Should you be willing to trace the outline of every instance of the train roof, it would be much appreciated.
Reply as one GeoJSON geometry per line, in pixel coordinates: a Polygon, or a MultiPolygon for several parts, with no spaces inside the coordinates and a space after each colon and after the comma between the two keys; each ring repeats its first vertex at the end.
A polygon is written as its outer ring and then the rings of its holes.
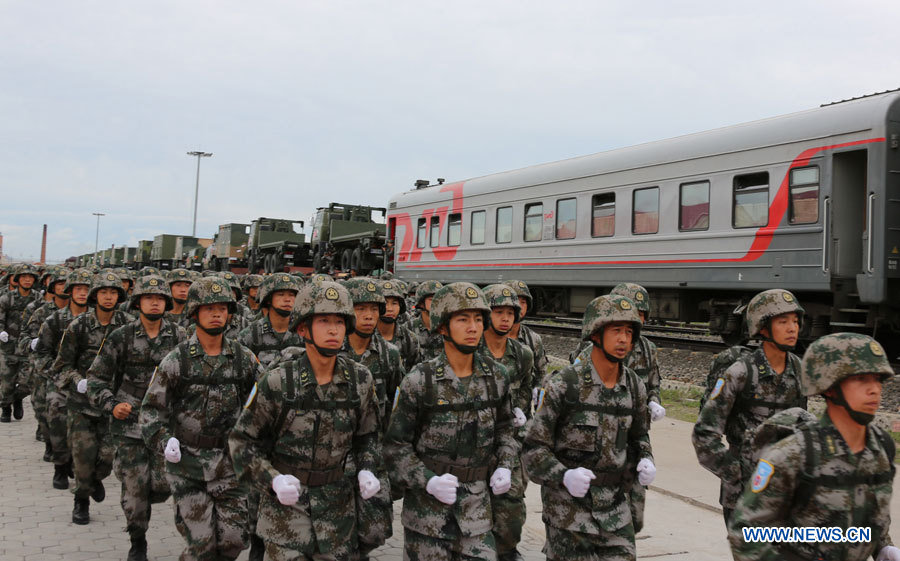
{"type": "MultiPolygon", "coordinates": [[[[816,108],[750,122],[597,153],[468,179],[466,190],[467,195],[525,186],[549,183],[681,161],[834,136],[838,134],[870,130],[883,131],[891,105],[900,100],[900,90],[891,91],[829,104],[816,108]]],[[[404,192],[394,196],[391,200],[401,207],[428,203],[436,197],[443,186],[438,185],[404,192]]]]}

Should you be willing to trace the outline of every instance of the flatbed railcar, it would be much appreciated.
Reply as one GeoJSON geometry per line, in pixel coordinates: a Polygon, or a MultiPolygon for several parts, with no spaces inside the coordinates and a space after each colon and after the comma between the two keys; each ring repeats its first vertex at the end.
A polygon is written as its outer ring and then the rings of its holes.
{"type": "Polygon", "coordinates": [[[469,280],[480,284],[518,278],[531,284],[537,314],[578,314],[590,300],[622,280],[640,283],[650,289],[654,320],[709,321],[711,330],[731,342],[742,338],[741,312],[754,293],[778,286],[794,291],[809,314],[801,335],[808,339],[834,330],[853,330],[871,333],[897,354],[900,313],[900,92],[894,90],[821,106],[811,110],[685,136],[446,184],[418,186],[390,198],[387,222],[393,272],[403,279],[469,280]]]}

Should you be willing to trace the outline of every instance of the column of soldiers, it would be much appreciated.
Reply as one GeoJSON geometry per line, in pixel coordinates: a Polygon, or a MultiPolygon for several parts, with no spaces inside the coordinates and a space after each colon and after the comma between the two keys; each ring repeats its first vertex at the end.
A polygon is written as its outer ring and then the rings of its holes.
{"type": "MultiPolygon", "coordinates": [[[[635,536],[642,529],[645,490],[657,473],[649,440],[650,422],[663,418],[657,349],[641,332],[650,312],[649,293],[641,286],[625,282],[586,306],[581,345],[570,357],[572,364],[550,373],[541,337],[521,321],[534,302],[524,281],[478,287],[472,284],[359,278],[336,284],[329,276],[247,275],[242,286],[236,274],[143,269],[134,280],[127,271],[40,271],[23,265],[10,274],[0,297],[0,421],[22,418],[22,397],[31,394],[47,458],[54,463],[53,487],[66,488],[75,477],[74,523],[89,523],[89,499],[104,500],[103,480],[113,468],[122,486],[122,506],[132,544],[128,560],[145,560],[151,505],[174,497],[176,526],[187,543],[181,559],[232,559],[249,546],[252,559],[365,559],[392,534],[392,502],[401,498],[406,559],[522,559],[518,547],[525,518],[524,493],[528,480],[540,484],[548,559],[636,559],[635,536]]],[[[894,447],[883,431],[870,423],[879,405],[882,381],[894,374],[879,344],[856,333],[831,335],[812,344],[802,360],[794,354],[805,312],[791,292],[775,289],[756,295],[745,310],[749,334],[761,344],[756,350],[738,347],[720,355],[692,437],[699,461],[722,480],[720,500],[735,559],[900,559],[888,533],[894,447]],[[745,542],[741,530],[749,526],[871,526],[874,538],[867,544],[772,544],[745,542]],[[810,395],[823,395],[828,408],[820,420],[804,411],[810,395]]]]}

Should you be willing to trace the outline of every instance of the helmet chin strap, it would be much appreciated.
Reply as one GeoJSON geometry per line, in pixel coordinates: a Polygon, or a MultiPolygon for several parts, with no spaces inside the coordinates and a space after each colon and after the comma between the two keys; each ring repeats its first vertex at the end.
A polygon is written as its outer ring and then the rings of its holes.
{"type": "Polygon", "coordinates": [[[397,320],[397,318],[383,315],[378,318],[385,323],[388,324],[394,324],[397,320]]]}
{"type": "Polygon", "coordinates": [[[444,341],[448,341],[460,352],[466,355],[470,355],[474,353],[477,349],[479,345],[465,345],[458,343],[449,335],[442,335],[444,341]]]}
{"type": "Polygon", "coordinates": [[[289,317],[291,313],[291,310],[285,310],[277,308],[272,307],[271,310],[281,317],[289,317]]]}
{"type": "Polygon", "coordinates": [[[365,332],[361,331],[355,327],[354,328],[354,334],[355,334],[359,337],[364,339],[368,339],[372,337],[374,334],[374,330],[370,332],[365,332]]]}
{"type": "Polygon", "coordinates": [[[163,318],[164,314],[165,313],[145,313],[142,311],[139,313],[149,321],[157,321],[163,318]]]}
{"type": "Polygon", "coordinates": [[[180,304],[178,305],[184,304],[188,301],[186,300],[188,299],[176,298],[173,297],[174,302],[180,304]]]}
{"type": "Polygon", "coordinates": [[[607,360],[613,363],[620,363],[624,360],[616,356],[612,355],[606,351],[602,344],[598,343],[592,339],[591,340],[593,346],[601,350],[607,360]]]}
{"type": "Polygon", "coordinates": [[[765,342],[768,342],[772,344],[781,351],[786,353],[795,351],[796,345],[787,345],[776,342],[772,337],[768,336],[762,336],[762,340],[765,342]]]}
{"type": "Polygon", "coordinates": [[[497,330],[495,326],[491,322],[490,329],[496,334],[499,336],[505,336],[509,334],[511,330],[512,329],[508,329],[504,331],[501,331],[497,330]]]}
{"type": "Polygon", "coordinates": [[[317,351],[322,355],[329,358],[337,356],[341,350],[341,348],[328,348],[322,347],[315,342],[312,327],[312,320],[307,320],[307,327],[309,334],[309,338],[306,338],[304,342],[305,346],[311,342],[317,351]]]}
{"type": "Polygon", "coordinates": [[[835,388],[836,397],[832,398],[832,401],[836,404],[844,407],[853,421],[860,425],[866,426],[873,421],[876,415],[865,413],[852,409],[848,403],[842,391],[841,387],[838,384],[835,388]]]}
{"type": "Polygon", "coordinates": [[[114,310],[115,310],[115,306],[111,307],[107,307],[102,305],[98,303],[97,306],[100,310],[106,313],[110,312],[114,310]]]}
{"type": "Polygon", "coordinates": [[[197,323],[197,327],[202,330],[209,335],[213,336],[217,336],[223,334],[226,330],[226,326],[222,326],[213,328],[206,328],[197,323]]]}

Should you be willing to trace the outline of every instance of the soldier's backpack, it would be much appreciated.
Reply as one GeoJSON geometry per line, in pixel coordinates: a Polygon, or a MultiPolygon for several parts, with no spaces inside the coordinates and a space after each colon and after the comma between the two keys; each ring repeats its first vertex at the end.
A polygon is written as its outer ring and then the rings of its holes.
{"type": "MultiPolygon", "coordinates": [[[[818,456],[823,447],[822,438],[818,419],[803,408],[795,407],[777,413],[755,428],[746,433],[745,445],[742,449],[740,460],[741,464],[742,480],[746,481],[754,472],[764,448],[797,433],[804,444],[805,453],[804,468],[797,481],[797,486],[792,504],[793,508],[803,508],[813,496],[817,487],[845,488],[849,485],[865,484],[874,485],[893,481],[896,468],[893,463],[896,447],[894,440],[887,432],[874,425],[869,425],[891,461],[891,468],[889,472],[869,476],[855,475],[836,476],[817,474],[818,456]]],[[[749,484],[755,483],[750,479],[749,484]]]]}
{"type": "Polygon", "coordinates": [[[731,365],[740,360],[744,361],[747,368],[747,372],[755,372],[750,357],[752,353],[751,349],[745,346],[739,345],[735,345],[715,355],[707,375],[705,389],[699,403],[699,408],[702,409],[715,387],[717,380],[723,377],[725,372],[731,365]]]}

